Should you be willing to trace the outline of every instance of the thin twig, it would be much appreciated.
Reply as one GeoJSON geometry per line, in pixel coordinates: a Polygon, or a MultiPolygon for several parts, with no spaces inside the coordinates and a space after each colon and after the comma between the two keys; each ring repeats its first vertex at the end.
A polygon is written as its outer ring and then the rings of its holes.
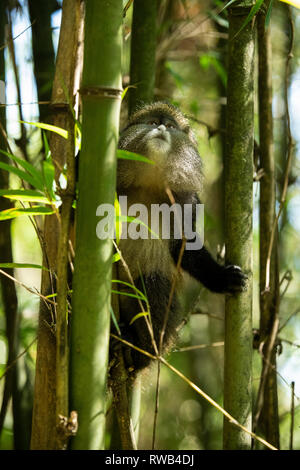
{"type": "MultiPolygon", "coordinates": [[[[275,343],[277,336],[278,331],[279,321],[278,317],[276,317],[273,323],[271,332],[267,342],[266,349],[266,354],[261,353],[264,360],[263,367],[261,375],[259,388],[256,401],[254,418],[253,421],[253,430],[255,431],[257,426],[260,415],[263,407],[264,401],[264,391],[267,378],[270,367],[271,361],[271,356],[274,350],[275,343]]],[[[261,352],[265,343],[262,343],[260,347],[261,352]]]]}
{"type": "Polygon", "coordinates": [[[284,328],[291,319],[294,316],[300,312],[300,308],[298,308],[291,314],[290,315],[280,327],[278,330],[278,333],[284,328]]]}
{"type": "Polygon", "coordinates": [[[296,382],[292,381],[291,386],[291,412],[290,410],[291,415],[290,434],[290,439],[289,450],[293,450],[293,445],[294,427],[295,407],[295,402],[294,400],[295,396],[294,392],[295,388],[295,383],[296,382]]]}
{"type": "Polygon", "coordinates": [[[275,218],[271,233],[266,266],[266,270],[265,291],[269,291],[270,285],[270,270],[271,256],[276,230],[278,223],[279,219],[283,209],[286,199],[287,192],[289,180],[289,176],[291,167],[294,144],[291,131],[290,120],[289,106],[288,99],[289,77],[290,62],[293,56],[294,36],[294,24],[292,18],[291,9],[289,5],[286,5],[287,9],[289,22],[290,26],[290,40],[289,47],[286,60],[285,71],[285,89],[284,98],[286,111],[287,131],[287,153],[286,166],[282,191],[279,208],[278,212],[275,218]]]}
{"type": "Polygon", "coordinates": [[[290,345],[295,347],[300,348],[300,344],[294,342],[284,338],[277,338],[280,339],[281,342],[284,342],[290,345]]]}
{"type": "MultiPolygon", "coordinates": [[[[20,104],[21,100],[21,96],[20,83],[18,69],[16,61],[15,50],[13,41],[12,36],[12,22],[10,10],[8,14],[9,16],[8,34],[9,36],[8,41],[9,51],[13,67],[15,82],[17,93],[18,98],[17,100],[20,104]]],[[[22,107],[21,105],[18,105],[21,131],[21,135],[20,139],[15,139],[16,143],[20,149],[26,161],[29,162],[29,160],[26,145],[27,147],[27,142],[26,129],[24,123],[22,107]]]]}
{"type": "Polygon", "coordinates": [[[27,286],[23,283],[7,273],[1,269],[0,268],[0,273],[7,277],[24,288],[25,289],[32,294],[37,295],[46,302],[51,304],[56,305],[56,302],[53,301],[49,299],[33,289],[27,286]]]}
{"type": "MultiPolygon", "coordinates": [[[[23,30],[23,31],[13,38],[10,40],[14,41],[22,35],[29,29],[30,29],[35,22],[37,20],[34,20],[30,25],[23,30]]],[[[0,47],[0,51],[7,47],[8,45],[9,47],[9,40],[8,42],[1,46],[0,47]]]]}
{"type": "Polygon", "coordinates": [[[0,378],[1,381],[10,369],[11,368],[16,364],[17,360],[18,360],[25,354],[26,354],[33,344],[37,341],[37,337],[35,337],[33,341],[15,358],[5,369],[2,374],[0,378]]]}
{"type": "Polygon", "coordinates": [[[127,12],[134,0],[128,0],[128,1],[124,7],[123,10],[123,17],[126,17],[127,12]]]}
{"type": "Polygon", "coordinates": [[[173,351],[174,352],[183,352],[202,349],[213,347],[220,347],[224,346],[224,341],[219,341],[221,342],[215,342],[210,344],[206,344],[194,345],[180,348],[173,351]]]}

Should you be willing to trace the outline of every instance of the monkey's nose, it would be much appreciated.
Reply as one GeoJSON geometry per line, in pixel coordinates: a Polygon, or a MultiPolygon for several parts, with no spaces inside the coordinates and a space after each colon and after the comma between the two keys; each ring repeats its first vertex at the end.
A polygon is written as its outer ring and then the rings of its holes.
{"type": "Polygon", "coordinates": [[[162,131],[166,131],[166,129],[165,125],[162,124],[158,126],[158,129],[162,131]]]}

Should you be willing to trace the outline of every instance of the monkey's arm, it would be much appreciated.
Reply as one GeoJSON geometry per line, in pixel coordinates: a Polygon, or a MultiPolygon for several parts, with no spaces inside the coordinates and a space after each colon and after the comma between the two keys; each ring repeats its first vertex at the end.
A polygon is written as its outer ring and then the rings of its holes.
{"type": "MultiPolygon", "coordinates": [[[[199,250],[184,250],[181,265],[181,267],[211,291],[219,293],[232,293],[239,292],[245,289],[247,277],[238,266],[232,265],[222,266],[217,263],[205,247],[204,247],[199,250]]],[[[182,240],[174,240],[172,244],[171,253],[174,259],[175,263],[177,263],[182,244],[182,240]]]]}
{"type": "MultiPolygon", "coordinates": [[[[217,263],[204,245],[201,249],[195,250],[191,250],[185,249],[182,258],[181,267],[211,291],[219,293],[232,293],[239,292],[245,289],[247,277],[242,271],[239,266],[232,265],[224,266],[217,263]]],[[[191,193],[187,194],[176,194],[175,200],[182,205],[189,203],[193,208],[193,232],[196,233],[196,205],[201,203],[197,193],[191,193]]],[[[170,251],[176,264],[182,247],[182,239],[176,239],[171,241],[170,251]]],[[[187,240],[187,242],[192,242],[195,240],[187,240]]]]}

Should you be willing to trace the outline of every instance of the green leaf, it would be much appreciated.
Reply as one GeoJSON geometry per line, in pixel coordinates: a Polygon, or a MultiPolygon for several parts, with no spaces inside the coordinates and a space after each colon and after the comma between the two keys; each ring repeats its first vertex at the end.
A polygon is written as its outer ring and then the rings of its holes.
{"type": "Polygon", "coordinates": [[[273,0],[270,0],[269,6],[266,14],[265,23],[265,28],[268,28],[270,22],[272,9],[273,4],[273,0]]]}
{"type": "Polygon", "coordinates": [[[114,205],[116,216],[117,216],[115,220],[116,226],[116,243],[119,244],[120,239],[122,231],[122,224],[119,218],[121,215],[121,207],[119,203],[119,201],[116,194],[115,196],[114,205]]]}
{"type": "MultiPolygon", "coordinates": [[[[27,173],[20,169],[0,161],[0,168],[1,168],[7,171],[16,175],[21,179],[28,182],[30,184],[35,187],[36,187],[36,182],[34,178],[27,173]]],[[[41,188],[36,188],[39,189],[43,189],[41,188]]]]}
{"type": "Polygon", "coordinates": [[[45,195],[35,190],[19,190],[9,189],[7,190],[0,190],[0,196],[2,196],[10,199],[28,202],[33,202],[37,203],[38,202],[46,204],[49,204],[50,202],[47,197],[43,196],[45,195]]]}
{"type": "Polygon", "coordinates": [[[137,314],[136,314],[131,320],[129,324],[130,325],[132,325],[138,318],[142,317],[149,316],[149,312],[141,312],[137,314]]]}
{"type": "Polygon", "coordinates": [[[117,158],[121,159],[132,160],[138,161],[155,165],[155,162],[141,155],[137,154],[136,153],[120,149],[118,149],[117,152],[117,158]]]}
{"type": "Polygon", "coordinates": [[[49,215],[54,213],[55,212],[53,209],[44,207],[42,206],[35,206],[37,207],[27,208],[12,208],[4,210],[0,212],[0,221],[14,218],[22,216],[28,216],[45,215],[49,215]]]}
{"type": "Polygon", "coordinates": [[[127,282],[119,280],[111,280],[112,283],[116,283],[124,285],[131,288],[132,289],[139,294],[139,297],[146,302],[147,302],[147,299],[143,293],[133,285],[127,282]]]}
{"type": "Polygon", "coordinates": [[[256,0],[256,2],[251,9],[247,17],[243,23],[240,29],[235,35],[234,37],[236,37],[246,26],[252,19],[254,17],[261,7],[264,0],[256,0]]]}
{"type": "Polygon", "coordinates": [[[45,132],[43,131],[42,130],[43,142],[44,140],[45,154],[45,158],[46,160],[51,159],[51,153],[47,137],[45,132]]]}
{"type": "Polygon", "coordinates": [[[207,68],[211,65],[215,70],[219,76],[225,88],[226,88],[227,82],[227,75],[226,70],[221,62],[217,56],[212,52],[211,53],[205,54],[201,56],[200,56],[199,60],[200,64],[203,68],[207,68]]]}
{"type": "Polygon", "coordinates": [[[144,299],[140,297],[140,296],[126,292],[121,291],[111,290],[111,293],[116,294],[122,295],[142,300],[144,299]]]}
{"type": "Polygon", "coordinates": [[[42,269],[48,271],[49,271],[47,268],[41,265],[26,263],[0,263],[0,268],[8,268],[12,269],[13,268],[31,268],[42,269]]]}
{"type": "MultiPolygon", "coordinates": [[[[14,161],[18,164],[28,172],[31,183],[30,184],[38,189],[43,190],[43,182],[41,173],[31,164],[26,161],[11,154],[5,151],[0,149],[0,153],[4,154],[5,155],[9,158],[14,161]]],[[[12,167],[9,165],[9,169],[5,168],[8,172],[9,171],[13,172],[10,168],[14,168],[20,171],[23,171],[15,167],[12,167]]],[[[23,175],[27,173],[22,172],[23,176],[20,176],[20,178],[25,179],[23,175]]],[[[1,163],[5,164],[4,162],[0,162],[1,163]]],[[[14,173],[20,175],[18,173],[14,173]]]]}
{"type": "Polygon", "coordinates": [[[119,253],[115,253],[113,256],[112,261],[112,263],[114,263],[120,260],[120,255],[119,253]]]}
{"type": "Polygon", "coordinates": [[[58,134],[63,137],[63,138],[68,139],[68,131],[64,129],[57,126],[50,125],[50,124],[35,122],[19,121],[22,123],[23,123],[35,126],[35,127],[54,132],[58,134]]]}
{"type": "Polygon", "coordinates": [[[121,96],[121,100],[123,100],[125,97],[128,91],[129,87],[128,85],[123,91],[121,96]]]}
{"type": "Polygon", "coordinates": [[[160,239],[159,235],[152,230],[151,230],[149,226],[139,219],[135,217],[131,216],[117,216],[116,214],[116,219],[118,223],[121,222],[128,222],[142,225],[143,226],[153,235],[155,239],[160,239]]]}
{"type": "Polygon", "coordinates": [[[237,1],[238,0],[230,0],[230,1],[226,3],[224,7],[219,11],[218,10],[218,14],[219,14],[229,7],[229,6],[237,1]]]}
{"type": "Polygon", "coordinates": [[[43,172],[44,184],[47,189],[48,194],[51,200],[55,202],[55,195],[53,190],[53,186],[55,175],[55,171],[53,163],[52,163],[51,159],[48,159],[43,161],[43,172]]]}
{"type": "Polygon", "coordinates": [[[119,335],[120,337],[121,335],[121,331],[117,322],[112,306],[110,306],[110,310],[112,319],[115,327],[119,335]]]}

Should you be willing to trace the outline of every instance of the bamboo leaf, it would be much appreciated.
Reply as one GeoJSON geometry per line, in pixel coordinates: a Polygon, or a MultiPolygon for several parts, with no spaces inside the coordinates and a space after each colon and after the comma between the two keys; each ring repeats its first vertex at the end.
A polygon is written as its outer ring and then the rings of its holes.
{"type": "Polygon", "coordinates": [[[57,133],[58,134],[63,137],[63,138],[68,139],[68,131],[57,126],[54,126],[49,124],[36,122],[20,121],[22,123],[32,125],[38,128],[46,130],[57,133]]]}
{"type": "Polygon", "coordinates": [[[131,288],[132,289],[139,294],[140,297],[146,302],[147,302],[147,299],[143,293],[132,284],[129,283],[124,281],[118,280],[111,280],[112,283],[116,283],[124,285],[131,288]]]}
{"type": "Polygon", "coordinates": [[[37,207],[27,208],[12,208],[4,210],[0,212],[0,221],[14,218],[22,216],[28,216],[45,215],[49,215],[54,213],[55,212],[53,209],[44,207],[42,206],[35,206],[37,207]]]}
{"type": "Polygon", "coordinates": [[[237,1],[238,0],[230,0],[230,1],[225,4],[225,6],[217,13],[219,14],[229,7],[229,6],[237,1]]]}
{"type": "Polygon", "coordinates": [[[119,335],[120,337],[121,335],[121,331],[119,327],[118,323],[113,310],[112,306],[110,306],[110,311],[112,319],[112,320],[117,331],[119,335]]]}
{"type": "Polygon", "coordinates": [[[55,201],[55,195],[53,190],[53,186],[55,175],[55,171],[54,166],[50,158],[47,160],[43,161],[43,173],[44,183],[48,193],[51,200],[55,201]]]}
{"type": "Polygon", "coordinates": [[[44,141],[45,153],[45,158],[47,161],[50,157],[51,159],[51,152],[48,141],[46,134],[43,130],[42,132],[43,140],[44,141]]]}
{"type": "Polygon", "coordinates": [[[268,28],[270,22],[272,9],[273,4],[273,0],[270,0],[269,6],[266,14],[265,23],[265,28],[268,28]]]}
{"type": "Polygon", "coordinates": [[[116,216],[115,220],[116,228],[116,242],[118,245],[121,237],[122,229],[122,224],[119,218],[121,215],[121,207],[119,203],[119,201],[116,193],[115,198],[114,205],[116,216]]]}
{"type": "Polygon", "coordinates": [[[51,202],[50,200],[41,193],[37,191],[33,190],[19,190],[9,189],[7,190],[0,190],[0,196],[1,196],[14,200],[29,202],[33,202],[37,203],[38,202],[46,204],[50,204],[51,202]]]}
{"type": "Polygon", "coordinates": [[[117,152],[117,158],[121,159],[132,160],[138,161],[155,165],[155,162],[141,155],[126,150],[118,149],[117,152]]]}
{"type": "Polygon", "coordinates": [[[139,219],[135,217],[131,216],[124,216],[120,215],[122,216],[116,216],[117,221],[120,222],[132,223],[139,224],[143,226],[153,235],[155,239],[160,239],[160,238],[158,234],[152,230],[151,230],[149,226],[139,219]]]}
{"type": "Polygon", "coordinates": [[[256,2],[252,7],[248,15],[242,25],[240,29],[236,34],[235,37],[238,36],[238,35],[247,25],[257,13],[261,7],[264,0],[256,0],[256,2]]]}
{"type": "Polygon", "coordinates": [[[120,255],[119,253],[115,253],[113,256],[112,261],[112,263],[114,263],[120,260],[120,255]]]}
{"type": "Polygon", "coordinates": [[[136,314],[131,320],[129,324],[130,325],[132,325],[138,318],[142,317],[149,316],[149,312],[141,312],[137,314],[136,314]]]}
{"type": "Polygon", "coordinates": [[[37,188],[38,189],[42,189],[41,187],[37,187],[36,184],[36,180],[30,175],[24,171],[18,168],[14,167],[10,165],[0,161],[0,168],[1,168],[7,171],[16,175],[22,180],[26,181],[31,185],[37,188]]]}
{"type": "Polygon", "coordinates": [[[9,269],[18,268],[27,268],[42,269],[48,271],[49,271],[47,268],[41,265],[34,264],[28,263],[0,263],[0,268],[11,268],[9,269]]]}
{"type": "Polygon", "coordinates": [[[299,9],[300,9],[300,0],[279,0],[285,3],[287,3],[299,9]]]}
{"type": "Polygon", "coordinates": [[[126,292],[114,290],[111,290],[111,293],[116,294],[122,295],[130,297],[135,298],[142,300],[145,300],[139,296],[135,294],[133,294],[126,292]]]}
{"type": "MultiPolygon", "coordinates": [[[[27,171],[30,176],[31,174],[31,181],[34,182],[29,184],[31,184],[38,189],[44,190],[43,189],[43,182],[41,173],[31,164],[24,160],[15,156],[12,154],[0,149],[0,153],[1,153],[7,156],[7,157],[15,162],[27,171]]],[[[6,170],[8,171],[12,171],[10,170],[10,166],[9,164],[9,169],[6,170]]],[[[15,168],[17,167],[13,167],[11,168],[15,168]]],[[[25,179],[24,177],[21,178],[25,179]]]]}

